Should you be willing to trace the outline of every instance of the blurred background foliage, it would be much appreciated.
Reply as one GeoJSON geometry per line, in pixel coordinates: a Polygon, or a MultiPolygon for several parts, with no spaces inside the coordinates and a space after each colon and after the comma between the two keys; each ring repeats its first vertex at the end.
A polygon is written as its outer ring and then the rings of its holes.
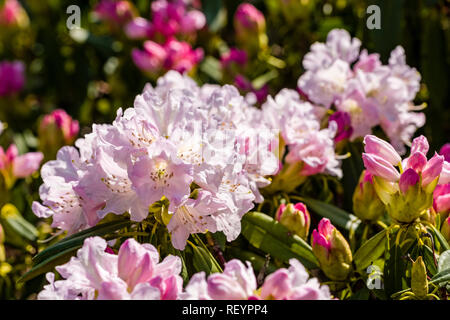
{"type": "MultiPolygon", "coordinates": [[[[0,30],[0,60],[23,60],[26,66],[26,86],[19,96],[0,98],[0,120],[8,124],[8,129],[0,137],[0,143],[4,148],[14,142],[21,153],[34,150],[37,146],[38,119],[57,108],[62,108],[80,122],[80,135],[88,133],[92,123],[110,122],[115,118],[116,110],[132,106],[135,96],[140,93],[147,82],[155,83],[156,78],[143,74],[132,61],[129,51],[140,44],[126,38],[122,32],[93,19],[92,11],[97,1],[50,0],[46,1],[20,1],[29,18],[27,27],[16,30],[0,30]],[[74,4],[81,8],[81,31],[71,33],[66,26],[67,7],[74,4]]],[[[269,93],[273,95],[283,88],[296,88],[299,76],[304,72],[301,61],[312,43],[325,40],[329,31],[334,28],[343,28],[362,41],[362,46],[373,52],[379,52],[385,64],[391,51],[399,44],[405,48],[408,64],[418,69],[422,76],[422,85],[415,104],[426,103],[427,124],[415,134],[426,134],[433,150],[437,150],[450,139],[450,83],[450,0],[255,0],[250,2],[265,14],[268,39],[267,50],[250,57],[247,75],[257,86],[268,85],[269,93]],[[374,4],[381,8],[381,30],[370,30],[366,27],[367,7],[374,4]]],[[[235,10],[242,1],[230,0],[202,0],[202,8],[207,20],[207,27],[199,32],[194,47],[204,48],[205,57],[198,67],[190,73],[199,83],[226,83],[220,72],[220,54],[236,44],[233,20],[235,10]]],[[[0,298],[28,298],[42,282],[42,277],[26,283],[25,287],[16,287],[15,281],[31,262],[31,257],[39,248],[38,238],[47,238],[49,225],[37,224],[38,236],[29,237],[24,243],[10,244],[8,265],[18,266],[12,272],[7,265],[0,265],[0,298]],[[14,250],[25,254],[14,255],[14,250]]],[[[38,198],[39,177],[31,177],[18,182],[8,200],[16,206],[26,220],[35,225],[38,220],[31,212],[30,203],[38,198]]],[[[149,18],[151,1],[133,1],[141,16],[149,18]]]]}

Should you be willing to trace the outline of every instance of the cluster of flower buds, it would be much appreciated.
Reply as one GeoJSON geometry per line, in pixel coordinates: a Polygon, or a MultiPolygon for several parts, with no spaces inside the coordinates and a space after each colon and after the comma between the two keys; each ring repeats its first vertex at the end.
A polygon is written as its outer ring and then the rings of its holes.
{"type": "Polygon", "coordinates": [[[2,61],[0,64],[0,97],[4,96],[8,96],[19,92],[23,89],[25,82],[25,65],[20,61],[15,61],[11,62],[7,61],[2,61]]]}
{"type": "Polygon", "coordinates": [[[448,183],[450,176],[449,163],[444,161],[444,157],[436,153],[431,159],[427,160],[426,154],[427,154],[429,147],[427,139],[422,136],[415,138],[412,144],[410,156],[402,161],[401,157],[390,144],[372,135],[367,135],[364,140],[365,146],[365,152],[363,155],[364,164],[368,172],[373,175],[375,189],[379,197],[386,207],[388,213],[396,222],[408,223],[412,222],[433,206],[433,193],[438,183],[443,184],[448,183]],[[399,167],[400,173],[395,167],[399,167]]]}
{"type": "Polygon", "coordinates": [[[17,178],[24,178],[30,175],[39,169],[43,156],[42,152],[30,152],[19,156],[17,147],[13,144],[9,146],[6,152],[0,146],[0,172],[4,180],[4,183],[7,189],[12,187],[17,178]]]}
{"type": "Polygon", "coordinates": [[[312,250],[319,262],[321,270],[325,273],[326,276],[333,280],[345,280],[351,271],[352,255],[350,247],[343,235],[334,227],[328,219],[324,218],[319,223],[318,228],[313,230],[312,237],[312,250]]]}
{"type": "Polygon", "coordinates": [[[54,158],[58,149],[65,145],[69,145],[73,143],[79,131],[79,125],[78,121],[74,120],[62,109],[58,109],[47,115],[45,115],[39,125],[38,133],[39,135],[39,147],[46,157],[47,158],[54,158]]]}
{"type": "Polygon", "coordinates": [[[309,213],[306,206],[300,202],[295,204],[290,203],[286,205],[285,204],[281,204],[277,211],[276,216],[276,220],[278,221],[293,233],[306,240],[309,233],[310,221],[311,221],[309,213]]]}
{"type": "Polygon", "coordinates": [[[361,175],[357,186],[355,189],[353,196],[353,211],[356,216],[361,219],[367,221],[374,221],[381,217],[385,213],[385,208],[383,202],[381,201],[376,193],[373,183],[373,175],[366,170],[364,170],[361,175]]]}

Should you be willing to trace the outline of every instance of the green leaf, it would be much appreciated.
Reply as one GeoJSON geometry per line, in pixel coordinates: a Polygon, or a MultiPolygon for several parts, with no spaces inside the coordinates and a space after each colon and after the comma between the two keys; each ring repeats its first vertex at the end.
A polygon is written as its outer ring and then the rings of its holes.
{"type": "Polygon", "coordinates": [[[406,264],[402,257],[401,250],[400,246],[393,243],[388,254],[384,269],[384,285],[386,296],[390,297],[393,294],[404,289],[403,286],[403,277],[405,276],[406,264]]]}
{"type": "Polygon", "coordinates": [[[26,220],[23,217],[15,206],[11,204],[7,204],[2,207],[0,217],[0,221],[5,228],[7,233],[12,232],[29,241],[35,241],[38,236],[38,232],[36,228],[26,220]]]}
{"type": "Polygon", "coordinates": [[[211,56],[207,56],[203,61],[200,66],[200,70],[219,83],[222,79],[223,75],[221,69],[220,61],[217,59],[211,56]]]}
{"type": "Polygon", "coordinates": [[[447,250],[440,255],[438,263],[438,271],[440,272],[446,269],[450,269],[450,250],[447,250]]]}
{"type": "Polygon", "coordinates": [[[289,230],[269,216],[265,214],[257,212],[249,212],[242,218],[242,234],[253,246],[285,262],[292,258],[296,258],[305,265],[306,268],[318,268],[318,262],[314,255],[310,246],[302,239],[296,235],[293,235],[289,230]]]}
{"type": "Polygon", "coordinates": [[[38,276],[42,274],[50,271],[56,266],[63,264],[69,260],[76,252],[80,247],[74,247],[58,253],[58,254],[54,255],[48,259],[43,261],[35,266],[29,271],[22,276],[17,282],[25,282],[38,276]]]}
{"type": "Polygon", "coordinates": [[[438,271],[434,261],[434,255],[432,249],[427,246],[423,246],[422,249],[422,253],[423,259],[428,271],[432,274],[430,275],[435,275],[438,271]]]}
{"type": "Polygon", "coordinates": [[[120,229],[131,225],[133,222],[129,220],[123,220],[119,221],[115,221],[98,225],[94,227],[84,230],[76,234],[70,236],[47,248],[41,252],[36,255],[33,259],[34,264],[39,264],[43,261],[48,259],[57,254],[64,251],[75,248],[79,248],[82,246],[85,239],[92,236],[103,236],[120,229]]]}
{"type": "Polygon", "coordinates": [[[327,203],[317,200],[309,198],[303,198],[303,202],[305,202],[308,207],[321,216],[330,219],[333,224],[338,226],[346,230],[350,231],[351,229],[355,230],[355,233],[360,234],[362,231],[358,227],[362,221],[357,217],[331,204],[327,203]]]}
{"type": "Polygon", "coordinates": [[[207,23],[209,28],[212,32],[216,32],[222,28],[226,23],[226,11],[223,7],[222,0],[202,0],[202,9],[205,15],[207,23]]]}
{"type": "Polygon", "coordinates": [[[383,230],[375,235],[364,243],[355,253],[353,259],[357,270],[362,270],[369,266],[371,263],[377,259],[384,253],[386,240],[388,235],[385,230],[383,230]]]}
{"type": "Polygon", "coordinates": [[[203,271],[208,275],[212,273],[216,273],[221,271],[216,267],[216,264],[211,255],[210,252],[208,252],[203,248],[199,246],[196,246],[192,244],[193,256],[193,265],[196,271],[203,271]]]}
{"type": "Polygon", "coordinates": [[[450,282],[450,268],[443,270],[434,275],[431,280],[430,283],[436,283],[441,287],[445,286],[446,284],[450,282]]]}
{"type": "MultiPolygon", "coordinates": [[[[243,250],[237,247],[228,247],[227,251],[230,257],[236,258],[244,262],[249,261],[252,265],[252,266],[255,271],[255,272],[259,272],[263,267],[266,261],[267,260],[263,257],[253,252],[245,250],[243,250]]],[[[277,270],[277,268],[274,264],[269,262],[268,268],[266,270],[266,274],[269,274],[277,270]]]]}

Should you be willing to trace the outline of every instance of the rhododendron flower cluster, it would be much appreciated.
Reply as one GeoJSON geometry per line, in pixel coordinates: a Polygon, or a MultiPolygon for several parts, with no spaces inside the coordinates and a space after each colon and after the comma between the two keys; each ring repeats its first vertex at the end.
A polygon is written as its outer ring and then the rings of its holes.
{"type": "Polygon", "coordinates": [[[365,49],[360,52],[361,41],[350,36],[346,30],[334,29],[328,35],[326,43],[314,43],[311,47],[311,51],[303,58],[303,65],[306,71],[298,80],[298,87],[301,92],[309,101],[327,108],[333,107],[338,111],[348,113],[350,117],[352,131],[350,136],[351,140],[370,134],[375,126],[380,126],[389,138],[394,148],[402,154],[406,151],[404,145],[409,143],[416,129],[424,125],[425,117],[423,113],[411,112],[419,108],[413,105],[413,101],[420,87],[420,75],[417,70],[408,66],[405,61],[405,53],[403,48],[398,46],[391,53],[388,65],[382,65],[378,53],[369,54],[365,49]]]}
{"type": "Polygon", "coordinates": [[[262,197],[258,189],[271,183],[264,177],[273,174],[278,170],[278,160],[273,150],[277,149],[277,133],[264,124],[261,111],[246,104],[235,88],[231,86],[209,86],[199,87],[188,77],[173,71],[158,80],[158,85],[154,88],[148,85],[142,94],[136,97],[134,107],[124,111],[120,109],[113,124],[93,125],[92,132],[76,142],[77,149],[73,147],[64,147],[58,151],[57,159],[46,163],[40,172],[44,182],[40,189],[40,194],[43,204],[33,203],[33,210],[38,217],[53,217],[53,226],[72,233],[94,225],[108,213],[122,214],[128,212],[133,221],[141,221],[149,215],[149,206],[165,197],[169,202],[170,221],[167,225],[174,248],[183,249],[190,234],[197,233],[223,231],[230,242],[240,234],[240,218],[253,207],[253,202],[262,202],[262,197]]]}
{"type": "Polygon", "coordinates": [[[320,284],[316,278],[310,278],[305,268],[297,259],[289,259],[290,266],[288,269],[282,268],[267,276],[262,286],[258,289],[256,278],[249,262],[245,265],[237,259],[233,259],[226,263],[225,268],[223,273],[212,274],[206,279],[204,271],[193,275],[184,292],[180,295],[182,299],[191,300],[258,300],[262,299],[273,300],[331,300],[331,295],[328,286],[320,284]]]}
{"type": "Polygon", "coordinates": [[[54,273],[47,273],[46,277],[49,283],[38,295],[39,300],[91,300],[95,299],[104,300],[173,300],[177,298],[182,289],[182,279],[179,275],[181,271],[181,261],[179,257],[169,255],[160,262],[159,252],[150,244],[140,244],[133,239],[127,239],[121,246],[117,255],[108,251],[106,241],[98,236],[85,239],[83,246],[69,262],[55,268],[64,279],[55,281],[54,273]]]}
{"type": "MultiPolygon", "coordinates": [[[[321,128],[321,121],[324,115],[325,109],[301,100],[300,96],[295,90],[287,89],[283,89],[273,98],[269,96],[267,102],[263,104],[262,108],[264,117],[271,126],[280,130],[282,140],[288,151],[285,161],[290,165],[301,164],[297,173],[303,176],[308,176],[323,173],[329,174],[340,177],[342,176],[340,165],[339,157],[336,156],[334,139],[337,131],[337,126],[336,121],[330,121],[328,128],[321,128]]],[[[295,171],[292,176],[295,178],[295,171]]]]}

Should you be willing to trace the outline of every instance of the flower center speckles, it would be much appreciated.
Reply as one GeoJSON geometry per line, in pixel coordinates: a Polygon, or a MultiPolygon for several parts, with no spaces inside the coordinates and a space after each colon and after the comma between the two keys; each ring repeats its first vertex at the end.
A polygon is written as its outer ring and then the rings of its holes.
{"type": "Polygon", "coordinates": [[[169,186],[167,182],[168,179],[172,178],[174,174],[169,170],[168,169],[168,164],[165,160],[156,161],[156,162],[151,173],[150,171],[150,178],[155,182],[157,182],[161,184],[169,186]]]}
{"type": "Polygon", "coordinates": [[[112,176],[106,178],[102,178],[103,183],[113,192],[116,193],[125,193],[131,191],[131,182],[128,178],[118,177],[114,175],[110,175],[112,176]]]}

